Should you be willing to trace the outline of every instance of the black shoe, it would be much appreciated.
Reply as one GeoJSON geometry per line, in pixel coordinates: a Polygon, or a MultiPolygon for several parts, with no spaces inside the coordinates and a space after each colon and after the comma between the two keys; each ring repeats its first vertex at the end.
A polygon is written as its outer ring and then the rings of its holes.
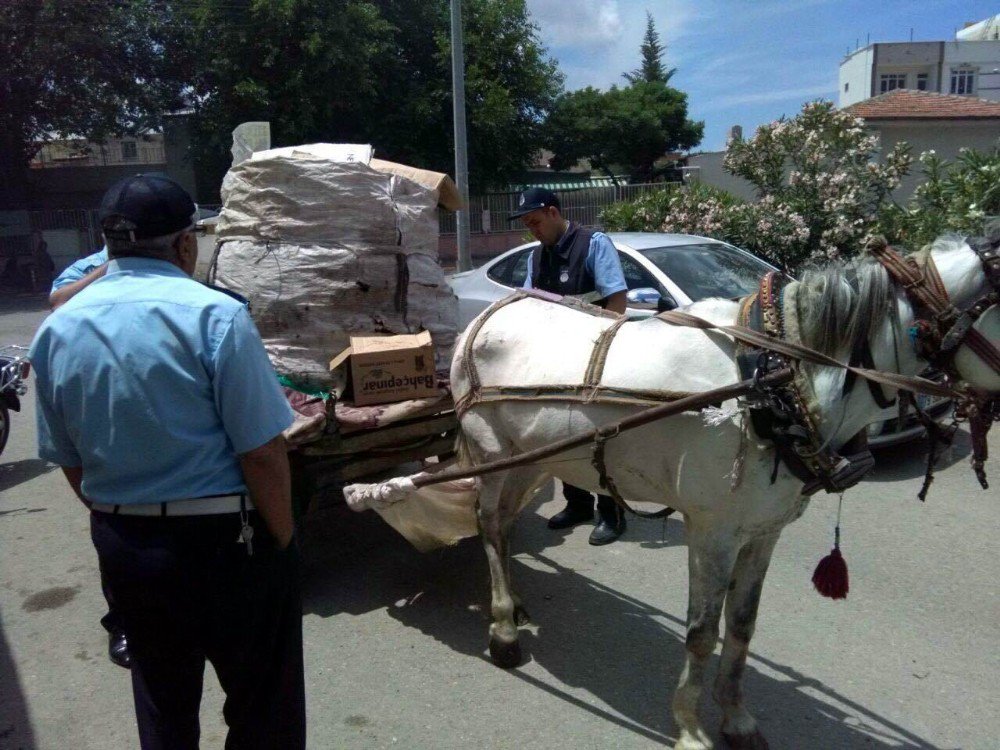
{"type": "Polygon", "coordinates": [[[626,526],[623,509],[616,507],[609,511],[602,508],[598,508],[600,519],[589,538],[589,544],[596,546],[607,545],[620,537],[625,530],[626,526]]]}
{"type": "Polygon", "coordinates": [[[125,633],[120,630],[114,630],[109,635],[109,647],[108,652],[111,662],[126,669],[130,669],[131,659],[125,633]]]}
{"type": "Polygon", "coordinates": [[[592,503],[589,507],[583,504],[567,503],[566,507],[554,516],[548,522],[549,529],[564,529],[593,520],[594,513],[592,503]]]}

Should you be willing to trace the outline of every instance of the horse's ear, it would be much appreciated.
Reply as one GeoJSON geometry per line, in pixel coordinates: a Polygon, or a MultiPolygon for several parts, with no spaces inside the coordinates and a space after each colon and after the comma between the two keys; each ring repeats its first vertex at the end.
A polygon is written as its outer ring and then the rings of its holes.
{"type": "Polygon", "coordinates": [[[885,236],[881,235],[875,235],[870,237],[865,244],[865,252],[872,254],[878,251],[885,249],[889,244],[885,236]]]}

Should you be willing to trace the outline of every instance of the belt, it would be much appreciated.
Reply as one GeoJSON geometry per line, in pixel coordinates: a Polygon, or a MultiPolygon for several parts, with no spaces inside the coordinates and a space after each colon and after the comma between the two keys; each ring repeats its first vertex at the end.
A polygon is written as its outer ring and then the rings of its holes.
{"type": "Polygon", "coordinates": [[[237,494],[236,494],[155,503],[116,504],[90,503],[91,510],[104,513],[119,515],[150,516],[166,517],[171,516],[193,516],[236,513],[246,510],[252,510],[254,506],[248,496],[237,494]]]}

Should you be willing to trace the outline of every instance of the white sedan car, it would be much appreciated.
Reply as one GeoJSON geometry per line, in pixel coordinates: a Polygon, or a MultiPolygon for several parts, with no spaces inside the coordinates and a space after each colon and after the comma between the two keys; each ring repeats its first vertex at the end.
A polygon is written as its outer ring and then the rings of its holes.
{"type": "MultiPolygon", "coordinates": [[[[659,310],[672,309],[709,297],[738,298],[756,291],[760,277],[776,268],[751,254],[718,240],[683,234],[610,232],[609,236],[618,251],[628,289],[627,314],[631,317],[647,317],[659,310]]],[[[532,242],[515,248],[491,260],[478,269],[453,275],[449,281],[459,300],[459,325],[462,329],[485,308],[524,286],[531,252],[540,243],[532,242]]]]}

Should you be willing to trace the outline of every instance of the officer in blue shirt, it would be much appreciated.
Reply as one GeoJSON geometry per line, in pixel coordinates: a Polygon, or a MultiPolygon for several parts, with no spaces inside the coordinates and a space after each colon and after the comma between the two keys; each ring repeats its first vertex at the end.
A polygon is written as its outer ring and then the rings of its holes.
{"type": "Polygon", "coordinates": [[[50,306],[55,310],[85,288],[105,274],[109,258],[107,245],[99,251],[76,261],[61,272],[59,276],[53,281],[49,297],[50,306]]]}
{"type": "Polygon", "coordinates": [[[105,272],[45,320],[35,337],[30,354],[36,374],[39,456],[60,465],[71,487],[91,510],[91,533],[104,579],[128,637],[137,723],[142,748],[197,748],[204,660],[211,660],[226,695],[227,748],[300,748],[305,746],[305,707],[298,560],[292,537],[289,467],[282,433],[293,419],[254,325],[244,305],[191,279],[198,252],[193,230],[194,203],[180,185],[164,176],[147,174],[123,179],[105,194],[100,214],[110,256],[105,272]]]}
{"type": "MultiPolygon", "coordinates": [[[[76,261],[64,269],[53,281],[49,297],[50,308],[56,309],[105,274],[108,261],[108,250],[106,246],[99,251],[76,261]]],[[[102,589],[109,606],[108,612],[101,618],[101,624],[109,634],[108,656],[113,663],[124,668],[130,668],[130,658],[126,636],[116,612],[107,587],[102,580],[102,589]]]]}
{"type": "MultiPolygon", "coordinates": [[[[524,288],[536,288],[566,296],[577,296],[620,314],[625,313],[627,288],[618,253],[608,236],[601,232],[591,231],[563,218],[559,199],[553,192],[544,188],[529,188],[520,195],[518,208],[510,217],[520,219],[541,245],[531,252],[524,288]]],[[[594,516],[594,497],[586,490],[564,483],[565,508],[548,521],[549,528],[561,529],[592,520],[594,516]]],[[[625,531],[624,513],[611,496],[598,495],[597,506],[599,520],[589,538],[591,545],[604,545],[614,541],[625,531]]]]}

